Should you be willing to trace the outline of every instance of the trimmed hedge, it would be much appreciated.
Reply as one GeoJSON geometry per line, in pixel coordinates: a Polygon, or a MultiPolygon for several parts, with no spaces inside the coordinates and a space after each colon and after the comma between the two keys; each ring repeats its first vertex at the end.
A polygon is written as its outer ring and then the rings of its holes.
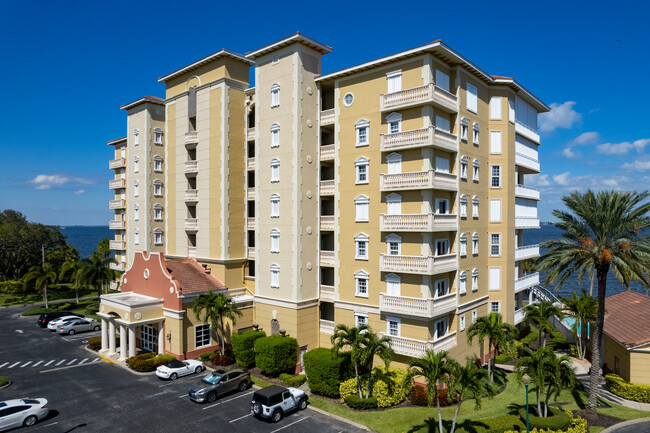
{"type": "MultiPolygon", "coordinates": [[[[529,409],[529,423],[531,429],[536,428],[536,429],[560,430],[567,428],[573,419],[571,415],[561,409],[554,407],[549,407],[549,416],[545,417],[537,416],[537,412],[536,407],[531,406],[529,409]]],[[[519,408],[519,415],[524,423],[526,422],[526,407],[519,408]]]]}
{"type": "MultiPolygon", "coordinates": [[[[372,394],[377,400],[378,407],[388,407],[396,405],[405,400],[410,393],[413,386],[413,379],[408,371],[390,367],[387,372],[385,366],[378,366],[373,369],[372,394]]],[[[341,383],[339,389],[342,403],[349,395],[358,395],[356,378],[352,378],[341,383]]],[[[362,392],[365,392],[367,385],[367,377],[362,379],[362,392]]]]}
{"type": "Polygon", "coordinates": [[[144,353],[127,359],[126,362],[127,366],[133,370],[139,372],[151,372],[156,371],[157,367],[165,364],[177,358],[172,355],[157,355],[152,352],[144,353]]]}
{"type": "MultiPolygon", "coordinates": [[[[101,348],[101,337],[92,337],[88,339],[88,348],[94,351],[99,351],[101,348]]],[[[116,347],[118,347],[120,343],[120,338],[121,337],[117,336],[115,337],[116,341],[116,347]]]]}
{"type": "MultiPolygon", "coordinates": [[[[573,418],[572,412],[568,410],[559,410],[570,417],[570,425],[564,430],[557,430],[537,428],[532,428],[529,433],[588,433],[589,430],[587,421],[583,418],[579,417],[573,418]]],[[[516,430],[507,430],[503,433],[519,433],[520,430],[514,429],[516,430]]],[[[524,422],[524,430],[525,428],[525,420],[524,422]]]]}
{"type": "Polygon", "coordinates": [[[283,373],[279,375],[278,379],[284,382],[287,386],[294,387],[298,387],[305,383],[307,379],[305,375],[301,374],[294,376],[293,376],[289,374],[283,373]]]}
{"type": "Polygon", "coordinates": [[[523,345],[529,345],[530,343],[539,339],[539,331],[536,327],[531,324],[529,328],[530,328],[530,332],[524,337],[519,340],[522,344],[523,345]]]}
{"type": "Polygon", "coordinates": [[[360,398],[356,395],[348,395],[345,399],[345,403],[351,408],[357,410],[363,410],[374,409],[378,407],[378,402],[375,397],[365,398],[360,398]]]}
{"type": "Polygon", "coordinates": [[[303,355],[304,366],[310,389],[313,393],[329,397],[336,398],[340,396],[339,391],[339,387],[340,383],[354,376],[350,358],[350,352],[339,352],[338,356],[335,356],[330,349],[320,347],[309,351],[303,355]]]}
{"type": "Polygon", "coordinates": [[[276,376],[281,373],[293,370],[297,364],[298,344],[297,339],[290,337],[284,337],[280,335],[272,335],[274,336],[258,338],[254,343],[255,355],[255,363],[265,375],[276,376]]]}
{"type": "Polygon", "coordinates": [[[267,337],[264,331],[249,330],[239,334],[232,334],[231,341],[236,362],[243,368],[251,368],[255,366],[255,341],[260,338],[267,337]]]}
{"type": "Polygon", "coordinates": [[[609,391],[618,396],[630,400],[645,403],[650,403],[650,385],[634,384],[626,381],[618,375],[613,374],[605,375],[606,386],[609,391]]]}
{"type": "Polygon", "coordinates": [[[235,357],[232,350],[228,349],[224,351],[224,355],[221,355],[218,350],[214,352],[210,355],[209,360],[213,365],[218,366],[227,366],[235,364],[235,357]]]}

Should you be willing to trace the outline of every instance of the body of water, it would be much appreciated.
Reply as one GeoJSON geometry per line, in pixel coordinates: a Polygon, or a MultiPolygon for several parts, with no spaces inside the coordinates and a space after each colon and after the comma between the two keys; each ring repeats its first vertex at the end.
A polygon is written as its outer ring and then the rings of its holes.
{"type": "Polygon", "coordinates": [[[81,258],[88,258],[97,248],[98,243],[105,238],[114,239],[114,231],[110,230],[108,226],[66,226],[61,228],[61,233],[65,236],[68,243],[79,250],[79,254],[81,258]]]}

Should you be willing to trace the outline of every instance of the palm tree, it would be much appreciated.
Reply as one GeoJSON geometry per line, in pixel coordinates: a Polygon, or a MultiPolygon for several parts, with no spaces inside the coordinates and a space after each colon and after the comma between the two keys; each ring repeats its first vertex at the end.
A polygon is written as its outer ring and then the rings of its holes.
{"type": "MultiPolygon", "coordinates": [[[[478,342],[482,345],[485,339],[488,338],[488,354],[492,353],[492,348],[497,348],[515,339],[518,334],[517,328],[512,325],[503,322],[501,313],[491,313],[487,316],[483,316],[477,319],[477,321],[470,326],[467,331],[467,339],[470,346],[474,337],[478,337],[478,342]]],[[[490,355],[488,362],[488,375],[493,382],[493,369],[496,356],[496,352],[494,356],[490,355]]]]}
{"type": "Polygon", "coordinates": [[[96,284],[98,289],[98,298],[100,297],[104,287],[105,282],[113,279],[115,275],[115,271],[111,270],[109,267],[115,260],[109,256],[106,256],[101,253],[96,251],[89,258],[81,260],[81,268],[78,272],[78,281],[83,284],[89,285],[96,284]]]}
{"type": "Polygon", "coordinates": [[[35,281],[36,289],[43,291],[45,306],[45,308],[49,308],[49,305],[47,293],[47,288],[48,284],[56,282],[57,275],[50,263],[44,262],[42,265],[32,266],[24,277],[24,285],[25,289],[32,281],[35,281]]]}
{"type": "Polygon", "coordinates": [[[436,404],[438,414],[439,432],[443,431],[439,396],[437,390],[437,384],[444,381],[448,373],[448,355],[446,351],[435,352],[429,348],[420,358],[412,358],[409,363],[410,371],[424,377],[427,385],[427,395],[430,404],[435,393],[436,404]]]}
{"type": "Polygon", "coordinates": [[[450,433],[454,433],[459,412],[462,403],[469,395],[475,402],[476,411],[481,409],[481,397],[484,391],[490,392],[490,388],[487,386],[488,374],[484,368],[476,368],[474,359],[468,358],[464,367],[454,360],[450,360],[449,365],[448,387],[450,395],[454,395],[457,401],[457,405],[454,416],[450,433]]]}
{"type": "Polygon", "coordinates": [[[80,275],[79,270],[81,269],[81,265],[79,261],[71,259],[64,262],[62,266],[57,280],[61,281],[66,280],[71,281],[76,293],[76,302],[79,303],[79,287],[81,284],[79,277],[80,275]]]}
{"type": "Polygon", "coordinates": [[[377,356],[384,361],[387,370],[394,355],[394,352],[390,346],[391,339],[386,335],[379,337],[375,332],[370,331],[366,333],[366,339],[363,353],[364,363],[366,366],[369,373],[367,385],[366,398],[370,398],[372,390],[371,383],[374,357],[377,356]]]}
{"type": "Polygon", "coordinates": [[[557,397],[563,389],[571,387],[576,384],[575,372],[573,370],[571,366],[571,359],[567,354],[559,357],[552,353],[553,357],[549,357],[549,361],[546,365],[545,369],[547,374],[546,379],[548,380],[547,387],[547,391],[543,417],[548,417],[549,397],[554,394],[557,397]]]}
{"type": "Polygon", "coordinates": [[[545,333],[549,335],[553,332],[553,325],[549,319],[551,317],[556,316],[562,319],[563,315],[561,308],[557,306],[552,302],[548,300],[543,300],[537,303],[530,304],[525,307],[525,321],[534,321],[539,327],[539,347],[545,346],[546,342],[546,338],[543,338],[545,333]]]}
{"type": "Polygon", "coordinates": [[[549,250],[537,261],[541,270],[547,272],[546,283],[557,283],[557,290],[576,271],[580,282],[586,271],[595,269],[598,286],[598,309],[595,328],[592,338],[592,361],[588,407],[590,411],[595,412],[597,401],[597,388],[599,377],[601,347],[604,322],[607,276],[610,268],[619,279],[625,274],[645,287],[649,286],[647,276],[650,272],[650,239],[643,230],[650,227],[650,204],[646,201],[649,195],[647,191],[641,193],[631,192],[602,191],[596,194],[589,190],[584,193],[574,192],[562,198],[569,211],[554,210],[553,215],[561,221],[555,225],[564,230],[562,238],[544,242],[540,246],[549,250]]]}
{"type": "Polygon", "coordinates": [[[369,328],[367,324],[361,324],[356,327],[348,327],[343,324],[337,324],[334,330],[334,333],[331,338],[332,348],[333,353],[338,355],[339,351],[346,347],[350,347],[351,351],[351,360],[354,366],[359,398],[362,398],[361,387],[359,373],[359,368],[364,359],[364,349],[366,345],[369,328]]]}
{"type": "Polygon", "coordinates": [[[566,312],[575,318],[572,328],[577,338],[577,353],[580,360],[584,359],[586,350],[583,344],[583,339],[586,334],[586,327],[596,319],[598,304],[597,300],[593,297],[587,294],[586,290],[582,289],[580,298],[574,291],[571,297],[562,297],[560,298],[564,304],[566,312]]]}
{"type": "Polygon", "coordinates": [[[547,377],[547,370],[550,363],[555,356],[551,349],[547,347],[541,347],[535,351],[526,346],[522,347],[522,353],[515,367],[518,372],[520,383],[524,374],[529,376],[536,392],[537,404],[537,412],[538,416],[542,416],[540,394],[545,392],[547,377]]]}
{"type": "Polygon", "coordinates": [[[206,293],[200,294],[196,299],[193,306],[193,311],[197,318],[202,321],[211,323],[211,329],[215,330],[220,348],[220,354],[224,355],[225,351],[226,337],[226,332],[223,321],[225,318],[230,320],[234,326],[238,317],[242,317],[242,313],[231,299],[221,293],[216,293],[210,290],[206,293]],[[221,339],[219,333],[219,329],[221,332],[221,339]],[[203,312],[203,317],[200,316],[203,312]]]}

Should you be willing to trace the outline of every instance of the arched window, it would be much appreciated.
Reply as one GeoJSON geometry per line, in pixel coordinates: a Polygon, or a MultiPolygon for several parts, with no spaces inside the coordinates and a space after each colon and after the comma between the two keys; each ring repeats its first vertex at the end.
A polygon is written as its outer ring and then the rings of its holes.
{"type": "Polygon", "coordinates": [[[474,255],[478,254],[479,238],[479,234],[475,232],[472,237],[472,254],[474,255]]]}
{"type": "Polygon", "coordinates": [[[139,172],[139,158],[140,157],[136,156],[134,158],[134,171],[135,173],[139,172]]]}
{"type": "Polygon", "coordinates": [[[154,182],[154,196],[155,196],[159,197],[162,196],[162,191],[163,183],[161,180],[157,180],[155,181],[154,182]]]}
{"type": "Polygon", "coordinates": [[[154,144],[158,144],[158,145],[162,144],[162,137],[163,133],[162,129],[158,128],[155,128],[154,131],[154,144]]]}
{"type": "Polygon", "coordinates": [[[463,117],[461,120],[461,140],[467,140],[468,120],[468,119],[463,117]]]}
{"type": "Polygon", "coordinates": [[[134,243],[135,245],[139,245],[139,230],[137,227],[134,231],[134,243]]]}
{"type": "Polygon", "coordinates": [[[273,158],[270,163],[271,169],[271,182],[279,182],[280,178],[280,160],[276,158],[273,158]]]}
{"type": "Polygon", "coordinates": [[[473,126],[473,144],[479,145],[479,125],[478,123],[474,123],[473,126]]]}
{"type": "Polygon", "coordinates": [[[276,107],[280,105],[280,96],[279,98],[280,90],[280,86],[278,83],[274,83],[271,87],[271,108],[276,107]]]}
{"type": "Polygon", "coordinates": [[[134,196],[137,197],[139,196],[139,183],[138,181],[134,181],[134,196]]]}
{"type": "Polygon", "coordinates": [[[134,205],[134,220],[137,221],[139,220],[139,207],[136,203],[136,205],[134,205]]]}
{"type": "Polygon", "coordinates": [[[157,227],[154,231],[154,244],[157,245],[162,245],[163,243],[163,233],[162,229],[158,228],[157,227]]]}
{"type": "Polygon", "coordinates": [[[460,160],[460,175],[461,179],[467,179],[468,160],[468,156],[462,156],[460,160]]]}
{"type": "Polygon", "coordinates": [[[271,125],[271,130],[270,128],[271,134],[271,146],[272,148],[279,147],[280,143],[279,136],[280,129],[280,125],[277,123],[275,123],[271,125]]]}
{"type": "Polygon", "coordinates": [[[272,229],[270,233],[271,241],[271,252],[274,253],[279,253],[279,242],[280,234],[279,230],[274,228],[275,229],[272,229]]]}
{"type": "Polygon", "coordinates": [[[472,272],[472,291],[477,291],[478,289],[478,269],[474,268],[472,272]]]}
{"type": "Polygon", "coordinates": [[[463,194],[460,198],[460,217],[467,217],[467,195],[463,194]]]}
{"type": "Polygon", "coordinates": [[[280,201],[280,195],[275,193],[270,196],[271,208],[271,218],[275,218],[279,217],[280,201]]]}
{"type": "Polygon", "coordinates": [[[270,279],[270,287],[273,288],[279,288],[279,282],[280,284],[279,278],[280,266],[276,264],[272,264],[270,267],[271,278],[270,279]]]}
{"type": "Polygon", "coordinates": [[[473,164],[473,180],[478,182],[479,180],[479,166],[480,164],[478,159],[474,159],[473,164]]]}
{"type": "Polygon", "coordinates": [[[162,221],[163,219],[163,208],[161,204],[158,204],[154,205],[154,220],[157,221],[162,221]]]}
{"type": "Polygon", "coordinates": [[[162,172],[163,170],[163,160],[162,156],[158,155],[157,155],[153,157],[154,161],[154,171],[157,172],[162,172]]]}
{"type": "Polygon", "coordinates": [[[463,232],[460,236],[460,255],[462,256],[466,256],[467,254],[467,235],[464,233],[463,232]]]}
{"type": "Polygon", "coordinates": [[[473,206],[472,211],[473,218],[478,218],[479,216],[479,200],[478,196],[474,196],[472,202],[473,202],[473,206]]]}
{"type": "Polygon", "coordinates": [[[135,146],[139,145],[139,131],[140,130],[136,129],[134,131],[134,144],[135,146]]]}
{"type": "Polygon", "coordinates": [[[459,279],[459,292],[461,295],[466,294],[466,285],[467,275],[466,271],[462,271],[460,274],[459,279]]]}

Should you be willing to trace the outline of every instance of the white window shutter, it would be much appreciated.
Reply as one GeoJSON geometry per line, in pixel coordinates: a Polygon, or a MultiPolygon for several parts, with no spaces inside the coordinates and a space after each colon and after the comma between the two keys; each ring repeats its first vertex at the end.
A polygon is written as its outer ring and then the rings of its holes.
{"type": "Polygon", "coordinates": [[[508,101],[509,103],[509,122],[515,123],[515,103],[513,99],[511,98],[510,97],[508,101]]]}
{"type": "Polygon", "coordinates": [[[435,170],[439,172],[448,173],[449,173],[450,165],[449,158],[436,156],[435,161],[436,165],[435,170]]]}
{"type": "Polygon", "coordinates": [[[501,220],[501,200],[490,200],[490,222],[500,222],[501,220]]]}
{"type": "Polygon", "coordinates": [[[449,92],[450,90],[450,82],[449,75],[448,75],[440,70],[436,70],[435,83],[438,87],[444,90],[449,92]]]}
{"type": "Polygon", "coordinates": [[[442,130],[446,132],[450,132],[450,122],[448,118],[438,115],[436,115],[435,119],[436,125],[435,123],[436,128],[442,130]]]}
{"type": "Polygon", "coordinates": [[[471,84],[467,83],[466,86],[466,91],[467,95],[466,97],[467,109],[475,113],[477,113],[477,88],[471,84]]]}
{"type": "Polygon", "coordinates": [[[490,119],[493,120],[501,120],[502,107],[501,103],[502,99],[500,96],[492,96],[490,100],[490,119]]]}
{"type": "Polygon", "coordinates": [[[502,152],[502,135],[501,131],[490,131],[490,153],[495,154],[501,154],[502,152]]]}
{"type": "Polygon", "coordinates": [[[499,267],[491,267],[489,270],[489,289],[492,290],[500,290],[500,274],[501,268],[499,267]]]}

